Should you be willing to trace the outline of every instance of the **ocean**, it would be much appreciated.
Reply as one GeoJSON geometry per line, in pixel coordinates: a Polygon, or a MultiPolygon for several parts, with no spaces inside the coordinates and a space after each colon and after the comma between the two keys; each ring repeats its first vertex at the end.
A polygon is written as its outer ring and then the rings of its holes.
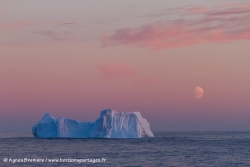
{"type": "Polygon", "coordinates": [[[32,166],[38,167],[41,166],[98,166],[113,166],[111,167],[128,166],[133,167],[137,166],[178,167],[238,167],[250,166],[250,132],[154,132],[155,138],[127,139],[66,139],[62,138],[58,139],[40,139],[33,137],[31,133],[11,132],[2,132],[0,135],[0,167],[17,166],[27,167],[32,166]]]}

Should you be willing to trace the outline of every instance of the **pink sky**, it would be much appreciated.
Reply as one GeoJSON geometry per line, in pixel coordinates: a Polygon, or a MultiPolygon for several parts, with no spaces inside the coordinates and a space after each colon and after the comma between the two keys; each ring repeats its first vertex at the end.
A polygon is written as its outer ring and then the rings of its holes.
{"type": "Polygon", "coordinates": [[[95,121],[98,117],[100,111],[106,108],[111,108],[120,112],[140,111],[149,122],[153,131],[158,130],[250,130],[250,124],[248,120],[250,116],[250,90],[248,86],[250,82],[250,40],[250,4],[245,1],[217,1],[213,0],[209,3],[197,1],[187,1],[181,4],[175,1],[167,2],[160,0],[152,5],[152,1],[127,1],[120,4],[111,0],[107,0],[107,4],[88,1],[78,4],[72,4],[68,1],[61,1],[61,6],[55,5],[60,1],[45,1],[38,4],[27,2],[32,8],[21,6],[18,1],[15,7],[8,2],[4,2],[0,7],[0,115],[0,131],[30,131],[31,127],[47,112],[56,117],[62,116],[83,121],[95,121]],[[197,100],[194,95],[194,90],[197,85],[204,89],[204,96],[197,100]]]}

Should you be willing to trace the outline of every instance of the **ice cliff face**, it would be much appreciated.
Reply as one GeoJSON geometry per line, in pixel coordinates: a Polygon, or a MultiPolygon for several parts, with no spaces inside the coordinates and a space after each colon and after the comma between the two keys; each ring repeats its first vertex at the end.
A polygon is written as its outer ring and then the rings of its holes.
{"type": "Polygon", "coordinates": [[[94,122],[82,122],[74,120],[63,118],[59,118],[55,119],[47,113],[44,116],[37,124],[32,127],[32,131],[34,135],[39,138],[56,138],[60,137],[71,138],[133,138],[150,137],[154,137],[153,133],[151,132],[149,122],[141,116],[140,112],[128,112],[120,113],[115,111],[111,109],[107,109],[102,111],[101,112],[99,118],[94,122]]]}

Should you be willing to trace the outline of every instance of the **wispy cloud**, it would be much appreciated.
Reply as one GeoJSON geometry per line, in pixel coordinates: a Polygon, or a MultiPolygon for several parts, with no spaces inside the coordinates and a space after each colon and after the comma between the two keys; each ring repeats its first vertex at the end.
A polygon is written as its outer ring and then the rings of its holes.
{"type": "MultiPolygon", "coordinates": [[[[138,28],[133,28],[121,29],[117,30],[112,34],[105,38],[104,43],[110,45],[122,45],[135,44],[142,47],[147,47],[156,50],[180,47],[215,42],[225,42],[239,40],[243,40],[250,39],[250,4],[246,3],[247,4],[242,4],[228,5],[211,8],[206,7],[206,6],[177,8],[176,10],[172,9],[171,11],[178,11],[180,16],[183,18],[169,21],[163,21],[142,26],[138,28]]],[[[159,18],[162,14],[158,14],[159,18]]],[[[166,13],[163,12],[162,15],[166,13]]]]}
{"type": "Polygon", "coordinates": [[[67,31],[58,32],[47,30],[49,31],[41,31],[35,32],[35,33],[40,35],[49,37],[51,40],[55,41],[59,41],[66,40],[75,39],[75,37],[74,33],[67,31]]]}
{"type": "Polygon", "coordinates": [[[131,76],[135,74],[136,73],[135,69],[131,66],[126,64],[102,64],[100,65],[99,65],[95,68],[101,73],[101,77],[104,79],[119,79],[131,76]]]}
{"type": "MultiPolygon", "coordinates": [[[[52,26],[59,25],[72,25],[77,23],[73,20],[75,19],[66,19],[68,20],[64,20],[49,22],[38,22],[38,21],[36,22],[32,21],[34,22],[26,21],[18,21],[6,23],[0,23],[0,29],[7,29],[18,28],[32,26],[49,26],[54,25],[52,26]]],[[[0,12],[1,14],[2,10],[0,7],[0,12]]]]}
{"type": "Polygon", "coordinates": [[[208,11],[207,7],[201,6],[199,7],[195,7],[189,8],[185,10],[185,14],[202,14],[206,13],[207,9],[208,11]]]}
{"type": "Polygon", "coordinates": [[[153,12],[147,14],[139,15],[135,15],[135,17],[150,17],[154,18],[157,17],[161,17],[172,14],[180,14],[180,12],[182,12],[187,8],[185,7],[178,7],[174,8],[167,8],[161,11],[155,12],[151,13],[153,12]]]}
{"type": "Polygon", "coordinates": [[[4,23],[0,24],[0,29],[5,30],[3,29],[8,29],[17,28],[29,26],[31,25],[31,23],[26,21],[20,21],[16,22],[4,23]]]}
{"type": "Polygon", "coordinates": [[[96,24],[110,24],[115,23],[119,20],[115,19],[109,20],[99,20],[101,19],[95,21],[96,24]]]}
{"type": "Polygon", "coordinates": [[[73,25],[77,23],[74,22],[62,22],[64,23],[59,23],[59,25],[73,25]]]}
{"type": "Polygon", "coordinates": [[[66,19],[68,20],[64,20],[56,22],[56,24],[61,25],[73,25],[78,23],[74,20],[76,19],[66,19]]]}

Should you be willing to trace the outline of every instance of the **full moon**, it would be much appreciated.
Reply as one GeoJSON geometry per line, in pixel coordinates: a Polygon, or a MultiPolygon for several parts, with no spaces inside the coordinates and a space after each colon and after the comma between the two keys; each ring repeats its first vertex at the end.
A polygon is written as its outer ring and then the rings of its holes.
{"type": "Polygon", "coordinates": [[[195,96],[197,99],[202,97],[204,92],[202,88],[198,86],[196,86],[195,89],[195,96]]]}

